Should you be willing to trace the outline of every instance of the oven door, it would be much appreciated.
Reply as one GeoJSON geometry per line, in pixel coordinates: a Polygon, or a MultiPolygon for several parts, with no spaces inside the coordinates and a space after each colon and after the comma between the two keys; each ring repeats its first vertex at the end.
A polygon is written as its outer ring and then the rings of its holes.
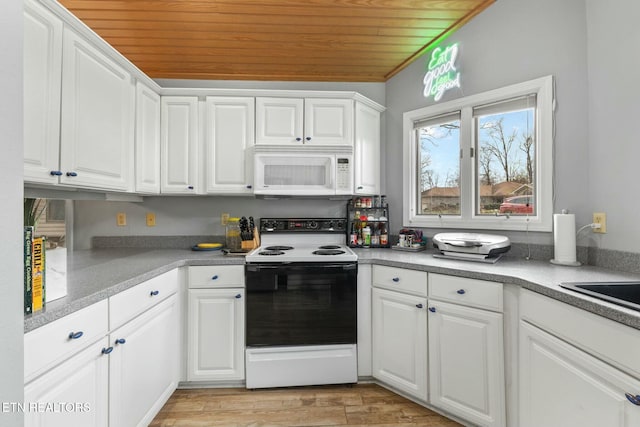
{"type": "Polygon", "coordinates": [[[357,324],[356,311],[357,263],[296,263],[274,264],[247,264],[245,268],[246,274],[246,347],[313,345],[344,344],[355,344],[357,340],[357,324]]]}

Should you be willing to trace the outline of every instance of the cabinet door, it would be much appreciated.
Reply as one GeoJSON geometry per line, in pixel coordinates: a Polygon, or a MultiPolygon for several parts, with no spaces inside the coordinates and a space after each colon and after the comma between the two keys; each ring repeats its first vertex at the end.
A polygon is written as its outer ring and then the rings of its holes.
{"type": "Polygon", "coordinates": [[[503,314],[430,300],[428,325],[429,341],[429,373],[430,401],[433,406],[443,409],[475,424],[485,426],[505,426],[505,400],[503,338],[503,314]]]}
{"type": "Polygon", "coordinates": [[[374,288],[372,292],[372,354],[373,376],[381,381],[415,397],[423,401],[427,400],[427,330],[426,299],[386,290],[374,288]]]}
{"type": "Polygon", "coordinates": [[[198,191],[198,98],[194,96],[170,96],[161,98],[161,193],[194,194],[198,191]]]}
{"type": "Polygon", "coordinates": [[[354,101],[349,99],[337,99],[309,98],[305,99],[304,120],[304,143],[316,145],[349,145],[353,146],[354,126],[354,101]]]}
{"type": "Polygon", "coordinates": [[[62,59],[62,43],[63,25],[62,21],[35,1],[27,0],[24,4],[24,160],[24,182],[32,182],[53,184],[58,183],[60,131],[60,110],[62,59]]]}
{"type": "Polygon", "coordinates": [[[360,103],[356,103],[355,110],[355,136],[354,157],[355,183],[355,194],[380,194],[380,188],[380,113],[372,108],[360,103]]]}
{"type": "Polygon", "coordinates": [[[65,362],[24,386],[24,401],[26,405],[31,405],[25,411],[24,423],[26,427],[84,427],[89,426],[104,427],[108,426],[108,381],[109,357],[102,353],[102,349],[108,347],[107,338],[102,338],[65,362]]]}
{"type": "Polygon", "coordinates": [[[293,98],[274,98],[258,97],[256,100],[256,144],[301,144],[303,136],[303,121],[304,103],[303,99],[293,98]]]}
{"type": "Polygon", "coordinates": [[[252,194],[252,174],[250,158],[247,149],[254,145],[254,128],[255,106],[254,98],[224,97],[206,97],[206,193],[229,193],[238,194],[245,193],[252,194]]]}
{"type": "Polygon", "coordinates": [[[135,159],[135,172],[136,192],[143,193],[158,194],[160,191],[160,164],[161,159],[160,152],[160,96],[150,88],[137,81],[136,88],[136,120],[135,143],[136,154],[135,159]]]}
{"type": "Polygon", "coordinates": [[[173,295],[110,334],[110,344],[114,349],[109,357],[110,381],[109,394],[110,406],[109,410],[110,426],[147,426],[177,387],[179,377],[180,349],[178,335],[179,316],[178,297],[173,295]]]}
{"type": "Polygon", "coordinates": [[[640,381],[618,370],[588,354],[525,322],[520,321],[520,373],[519,377],[520,427],[561,427],[572,426],[591,427],[614,426],[620,427],[640,425],[640,408],[627,400],[624,393],[629,393],[634,396],[640,395],[640,381]]]}
{"type": "Polygon", "coordinates": [[[70,29],[64,29],[63,51],[62,96],[60,165],[63,174],[60,178],[60,182],[68,185],[127,191],[133,189],[134,119],[135,90],[129,73],[70,29]]]}
{"type": "Polygon", "coordinates": [[[188,371],[187,376],[189,381],[208,380],[244,380],[244,289],[190,289],[188,299],[188,371]]]}

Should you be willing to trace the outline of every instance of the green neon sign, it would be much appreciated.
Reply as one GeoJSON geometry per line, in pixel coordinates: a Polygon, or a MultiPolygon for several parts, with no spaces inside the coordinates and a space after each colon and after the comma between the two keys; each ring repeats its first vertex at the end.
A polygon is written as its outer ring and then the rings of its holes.
{"type": "Polygon", "coordinates": [[[434,101],[439,101],[447,90],[454,88],[460,88],[460,72],[457,71],[455,64],[458,53],[458,44],[456,43],[445,48],[438,47],[432,52],[423,81],[424,85],[424,91],[423,93],[425,97],[433,97],[434,101]]]}

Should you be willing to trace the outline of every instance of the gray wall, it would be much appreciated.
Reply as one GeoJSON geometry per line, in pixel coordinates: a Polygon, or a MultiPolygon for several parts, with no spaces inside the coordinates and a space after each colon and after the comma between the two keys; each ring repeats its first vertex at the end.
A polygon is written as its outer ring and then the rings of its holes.
{"type": "Polygon", "coordinates": [[[596,242],[600,247],[638,253],[640,249],[640,208],[638,163],[640,159],[640,142],[638,126],[640,115],[640,84],[638,80],[640,35],[638,20],[640,16],[640,3],[636,0],[619,0],[611,1],[587,0],[587,23],[589,95],[588,107],[589,177],[588,206],[592,212],[607,212],[607,233],[596,242]]]}
{"type": "MultiPolygon", "coordinates": [[[[440,102],[474,94],[548,75],[555,76],[557,107],[555,118],[556,127],[555,150],[555,213],[565,208],[577,214],[576,222],[580,224],[590,222],[590,208],[587,196],[588,161],[587,100],[586,12],[584,0],[499,0],[446,40],[445,45],[458,41],[460,51],[458,57],[462,88],[449,91],[440,102]]],[[[386,137],[387,173],[386,186],[392,208],[392,229],[398,229],[402,224],[402,113],[432,104],[424,98],[422,81],[430,51],[387,82],[387,133],[386,137]]],[[[529,233],[533,243],[552,243],[552,233],[529,233]]],[[[511,232],[510,237],[515,241],[525,241],[526,235],[521,232],[511,232]]],[[[427,230],[427,235],[432,235],[442,230],[427,230]]]]}
{"type": "MultiPolygon", "coordinates": [[[[22,260],[22,197],[23,193],[22,164],[23,153],[22,132],[22,98],[22,43],[23,35],[22,0],[4,0],[0,20],[0,91],[3,95],[0,99],[0,133],[2,137],[2,154],[0,158],[0,169],[3,173],[3,189],[0,195],[0,203],[3,207],[2,221],[0,221],[0,234],[4,243],[0,247],[0,347],[0,403],[23,402],[23,272],[21,268],[22,260]]],[[[0,425],[10,427],[23,425],[23,414],[16,412],[0,412],[0,425]]]]}

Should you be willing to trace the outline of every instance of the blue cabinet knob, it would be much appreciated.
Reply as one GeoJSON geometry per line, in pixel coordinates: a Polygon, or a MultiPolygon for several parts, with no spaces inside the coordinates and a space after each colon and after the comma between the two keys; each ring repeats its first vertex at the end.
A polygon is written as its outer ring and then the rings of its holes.
{"type": "Polygon", "coordinates": [[[420,309],[424,308],[423,307],[423,304],[416,304],[416,307],[420,309]]]}
{"type": "Polygon", "coordinates": [[[429,307],[428,310],[433,313],[437,312],[436,311],[436,308],[434,307],[429,307]]]}
{"type": "Polygon", "coordinates": [[[105,348],[103,348],[101,352],[101,353],[107,355],[105,354],[110,354],[113,350],[114,348],[110,346],[111,347],[105,348]]]}
{"type": "Polygon", "coordinates": [[[309,137],[304,138],[307,140],[305,141],[309,141],[313,138],[309,137]]]}
{"type": "Polygon", "coordinates": [[[123,338],[120,338],[115,340],[115,344],[125,344],[126,342],[127,341],[123,338]]]}
{"type": "Polygon", "coordinates": [[[187,189],[192,190],[194,189],[194,186],[190,185],[187,187],[187,189]]]}
{"type": "Polygon", "coordinates": [[[640,395],[635,395],[635,396],[630,393],[625,393],[625,397],[633,404],[637,406],[640,406],[640,395]]]}
{"type": "Polygon", "coordinates": [[[299,137],[298,138],[297,136],[296,141],[300,141],[303,139],[299,137]]]}
{"type": "Polygon", "coordinates": [[[251,189],[252,187],[252,185],[247,185],[246,187],[247,189],[251,189]]]}
{"type": "Polygon", "coordinates": [[[155,296],[159,295],[159,290],[154,290],[150,292],[150,296],[155,296]]]}
{"type": "Polygon", "coordinates": [[[69,172],[68,173],[67,171],[66,176],[71,177],[76,177],[77,175],[77,173],[72,171],[69,172]]]}
{"type": "Polygon", "coordinates": [[[393,280],[391,281],[398,282],[400,281],[400,278],[398,277],[395,277],[391,279],[393,280]]]}
{"type": "Polygon", "coordinates": [[[214,280],[216,280],[220,277],[218,275],[214,275],[211,279],[214,280]]]}
{"type": "Polygon", "coordinates": [[[59,176],[63,175],[62,171],[50,171],[50,175],[55,176],[59,176]]]}
{"type": "Polygon", "coordinates": [[[241,298],[241,294],[237,294],[235,297],[236,299],[240,299],[241,298]]]}
{"type": "Polygon", "coordinates": [[[81,337],[82,337],[83,333],[82,331],[77,331],[79,332],[70,332],[68,336],[69,339],[77,339],[81,337]]]}
{"type": "Polygon", "coordinates": [[[459,289],[458,291],[457,289],[457,293],[461,295],[465,294],[467,292],[463,289],[459,289]]]}

